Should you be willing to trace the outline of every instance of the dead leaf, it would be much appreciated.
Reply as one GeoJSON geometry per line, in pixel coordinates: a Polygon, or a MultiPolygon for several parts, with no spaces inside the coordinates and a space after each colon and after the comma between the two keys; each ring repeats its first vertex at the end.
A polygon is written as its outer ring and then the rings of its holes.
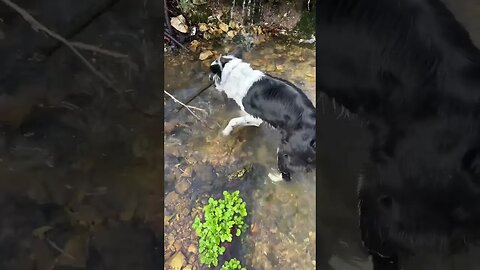
{"type": "Polygon", "coordinates": [[[207,24],[203,23],[199,23],[198,26],[198,28],[200,32],[204,32],[208,30],[208,28],[207,24]]]}
{"type": "Polygon", "coordinates": [[[231,30],[227,32],[227,36],[231,38],[232,38],[236,35],[236,31],[231,30]]]}
{"type": "Polygon", "coordinates": [[[184,15],[179,15],[179,16],[171,18],[171,22],[170,22],[172,26],[173,27],[178,31],[182,33],[187,33],[188,31],[188,27],[186,23],[186,19],[182,16],[184,15]]]}
{"type": "Polygon", "coordinates": [[[219,28],[224,32],[228,32],[229,28],[230,27],[226,24],[222,22],[222,23],[219,24],[219,28]]]}
{"type": "Polygon", "coordinates": [[[209,50],[205,50],[207,51],[203,51],[201,54],[200,52],[199,59],[200,60],[202,61],[207,59],[212,56],[213,56],[213,52],[209,50]]]}

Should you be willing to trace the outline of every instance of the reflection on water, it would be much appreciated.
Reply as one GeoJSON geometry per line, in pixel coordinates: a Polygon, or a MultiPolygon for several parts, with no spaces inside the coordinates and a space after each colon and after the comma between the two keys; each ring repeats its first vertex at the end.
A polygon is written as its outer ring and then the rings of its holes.
{"type": "MultiPolygon", "coordinates": [[[[208,115],[198,112],[205,121],[204,125],[196,120],[188,111],[172,112],[176,105],[168,99],[165,105],[166,127],[173,127],[165,137],[165,175],[166,213],[168,221],[165,225],[166,240],[165,247],[167,265],[174,267],[177,261],[183,261],[194,269],[204,269],[198,264],[197,244],[198,240],[191,228],[191,223],[208,197],[218,197],[223,190],[239,190],[247,203],[249,229],[241,241],[226,253],[226,257],[235,256],[249,269],[315,269],[315,173],[300,175],[290,183],[281,182],[273,183],[267,176],[269,172],[276,172],[276,150],[280,137],[276,131],[263,125],[259,128],[247,127],[236,130],[230,137],[225,138],[219,134],[231,118],[239,115],[239,107],[232,101],[228,100],[220,93],[211,88],[193,101],[190,105],[206,110],[208,115]]],[[[245,60],[258,68],[291,81],[304,90],[311,99],[315,102],[315,55],[314,48],[301,47],[277,41],[257,47],[245,55],[245,60]]],[[[203,63],[184,56],[167,56],[165,64],[166,90],[183,100],[194,91],[207,84],[208,66],[212,60],[208,60],[203,63]]],[[[222,54],[231,51],[234,47],[228,46],[213,48],[222,54]]]]}

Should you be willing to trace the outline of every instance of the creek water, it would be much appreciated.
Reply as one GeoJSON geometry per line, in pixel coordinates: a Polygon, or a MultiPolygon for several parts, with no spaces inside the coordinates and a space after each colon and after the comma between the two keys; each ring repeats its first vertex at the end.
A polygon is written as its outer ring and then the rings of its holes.
{"type": "MultiPolygon", "coordinates": [[[[191,265],[203,269],[198,263],[198,254],[188,252],[188,247],[194,251],[199,239],[192,233],[191,222],[209,197],[219,198],[223,190],[240,190],[240,194],[247,202],[247,223],[249,227],[238,244],[234,244],[232,249],[226,252],[226,257],[236,257],[249,269],[315,269],[315,197],[315,172],[303,175],[297,175],[292,182],[274,182],[268,177],[268,173],[276,173],[276,151],[280,138],[278,132],[267,126],[239,128],[228,137],[222,137],[221,132],[231,118],[239,115],[239,109],[237,105],[212,87],[193,101],[190,105],[203,109],[206,113],[197,110],[193,110],[204,122],[198,121],[191,113],[184,109],[177,113],[173,109],[179,105],[168,99],[165,105],[166,125],[170,130],[165,136],[165,188],[167,217],[176,216],[165,228],[166,238],[165,248],[167,257],[172,256],[175,242],[181,241],[183,245],[177,245],[191,265]],[[185,211],[179,216],[180,204],[185,211]]],[[[245,55],[245,61],[251,63],[253,67],[291,81],[302,89],[315,103],[315,47],[303,47],[276,40],[258,46],[245,55]]],[[[183,100],[197,89],[208,83],[208,67],[212,59],[203,62],[184,56],[166,55],[165,66],[166,90],[183,100]]],[[[233,46],[222,45],[211,48],[223,54],[233,50],[233,46]]]]}

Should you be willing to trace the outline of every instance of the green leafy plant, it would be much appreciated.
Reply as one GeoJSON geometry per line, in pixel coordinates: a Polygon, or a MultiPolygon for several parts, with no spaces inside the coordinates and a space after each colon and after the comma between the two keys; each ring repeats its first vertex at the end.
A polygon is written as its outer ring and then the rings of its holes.
{"type": "Polygon", "coordinates": [[[193,11],[194,7],[194,4],[189,0],[178,0],[178,8],[183,12],[181,13],[189,14],[193,11]]]}
{"type": "Polygon", "coordinates": [[[220,270],[246,270],[246,268],[241,265],[240,261],[234,258],[224,263],[224,264],[220,270]]]}
{"type": "Polygon", "coordinates": [[[225,247],[219,244],[226,242],[231,242],[233,238],[233,232],[238,237],[246,228],[243,218],[247,216],[246,206],[245,202],[239,196],[239,190],[232,193],[225,191],[223,193],[224,198],[217,200],[210,198],[207,205],[204,208],[204,222],[201,222],[200,218],[196,217],[192,226],[195,230],[198,237],[200,237],[199,244],[200,262],[210,267],[211,265],[218,266],[218,256],[222,255],[225,251],[225,247]]]}

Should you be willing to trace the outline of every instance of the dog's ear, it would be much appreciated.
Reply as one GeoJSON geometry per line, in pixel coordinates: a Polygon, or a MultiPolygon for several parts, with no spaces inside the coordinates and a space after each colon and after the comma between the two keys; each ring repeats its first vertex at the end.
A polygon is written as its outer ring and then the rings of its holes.
{"type": "Polygon", "coordinates": [[[235,57],[241,59],[243,59],[243,51],[244,53],[243,47],[239,46],[238,46],[232,54],[235,57]]]}
{"type": "Polygon", "coordinates": [[[474,177],[476,178],[476,182],[480,185],[480,149],[472,149],[468,151],[467,151],[464,156],[462,160],[462,166],[464,170],[465,170],[474,177]]]}

